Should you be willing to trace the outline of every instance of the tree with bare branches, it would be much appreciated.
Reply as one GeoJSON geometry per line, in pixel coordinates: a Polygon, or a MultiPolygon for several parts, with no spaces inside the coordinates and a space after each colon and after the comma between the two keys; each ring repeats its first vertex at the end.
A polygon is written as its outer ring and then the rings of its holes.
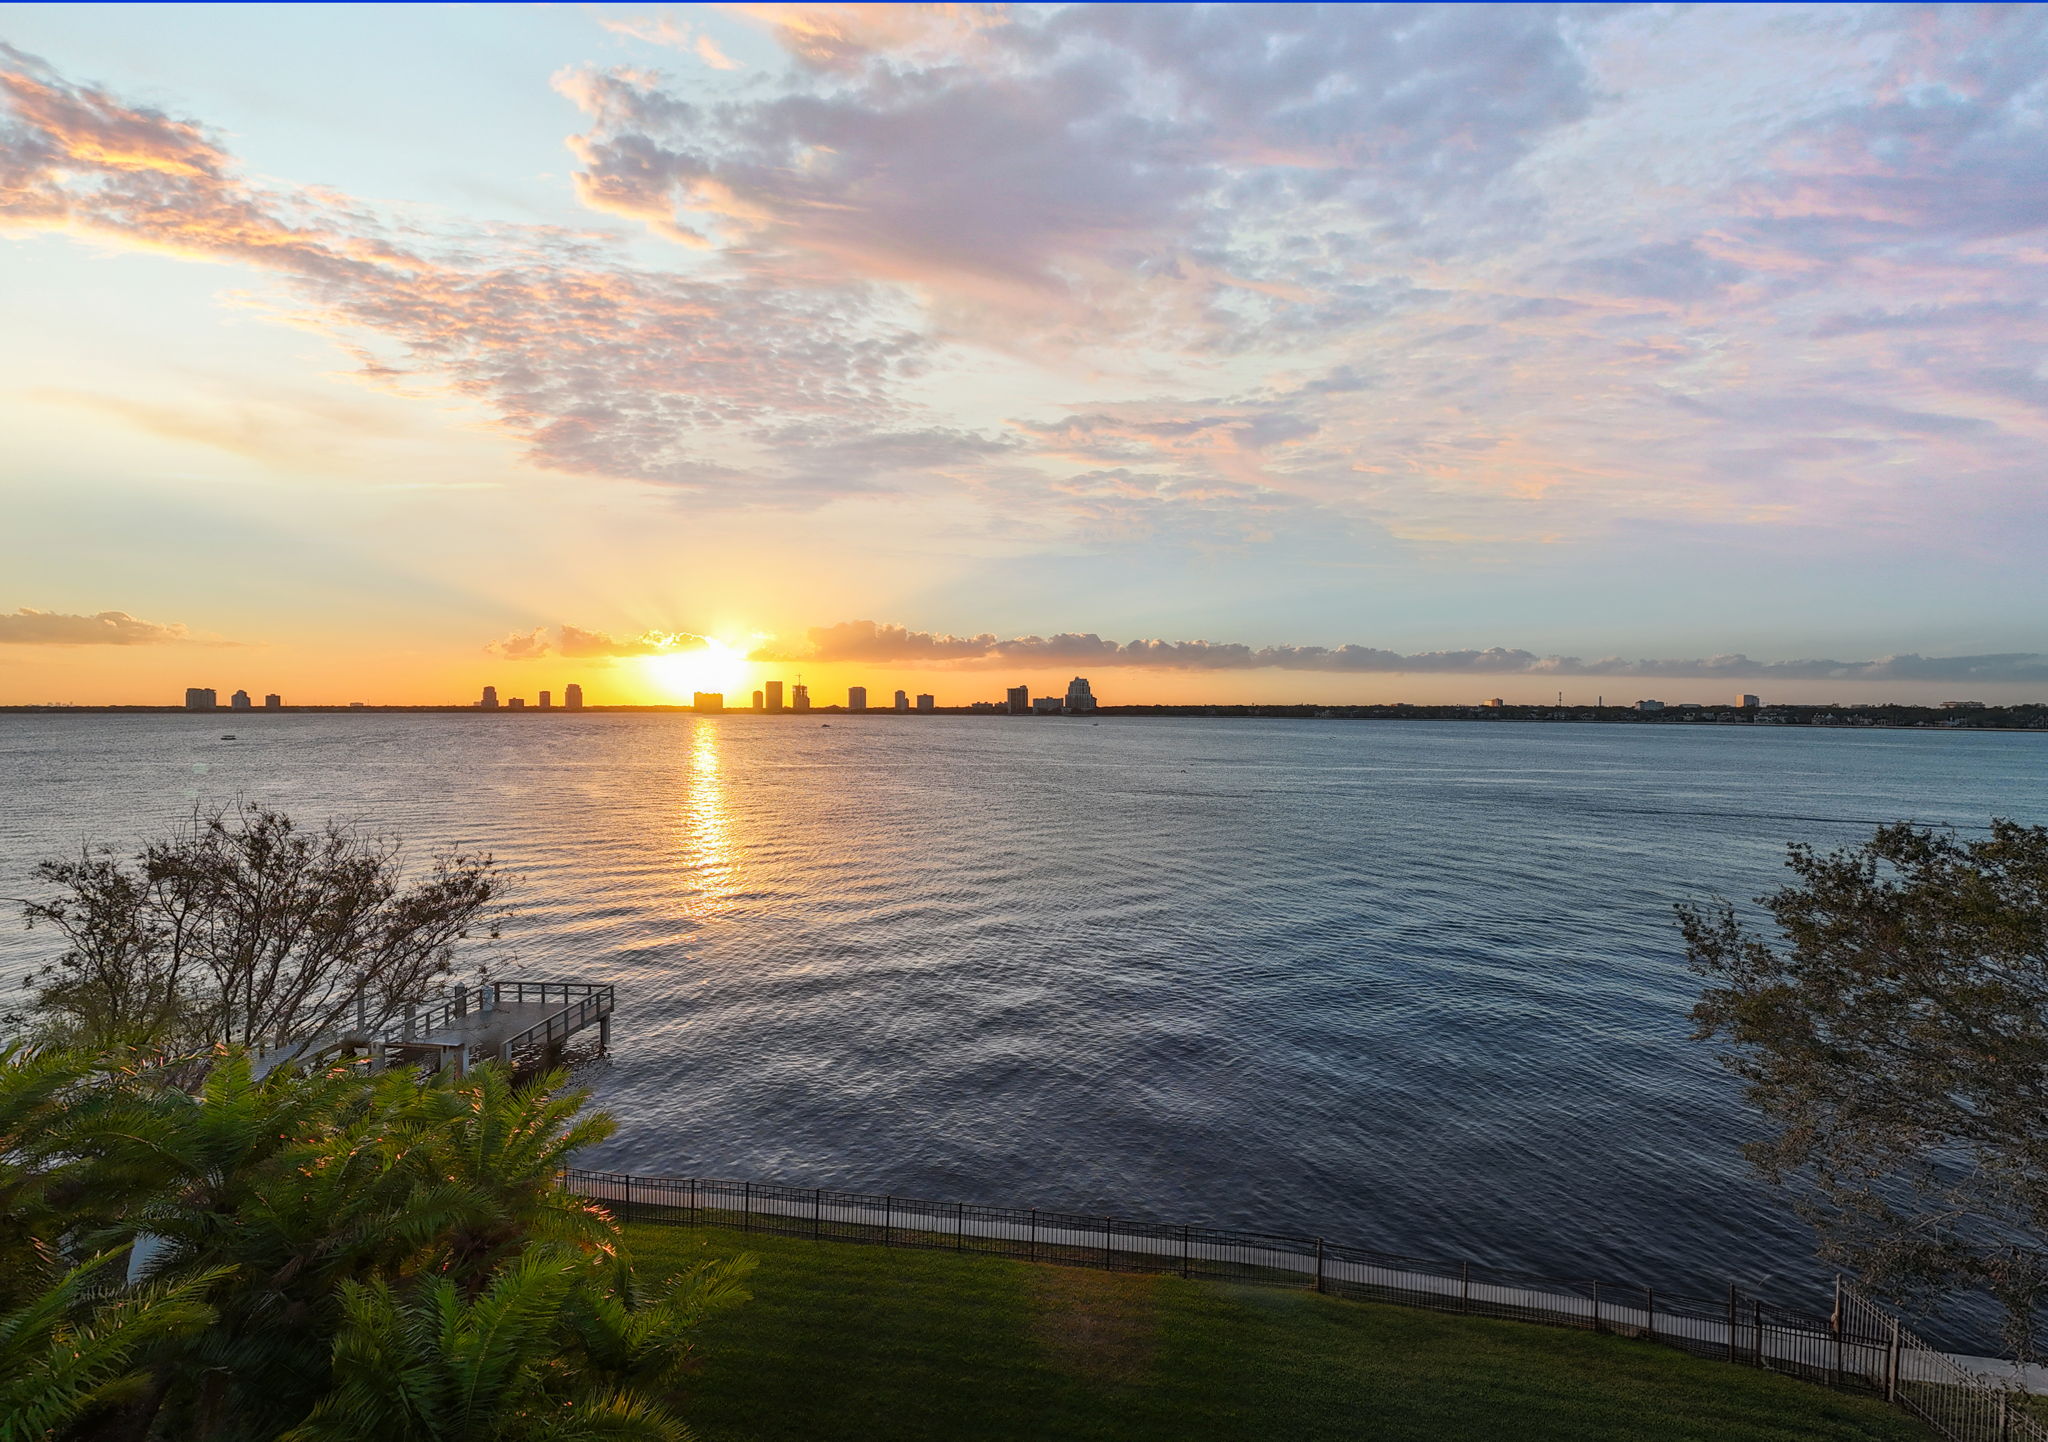
{"type": "Polygon", "coordinates": [[[437,854],[421,869],[409,869],[399,843],[333,821],[309,830],[275,809],[247,806],[201,815],[127,859],[103,846],[36,867],[35,878],[55,893],[23,904],[28,926],[52,928],[66,943],[63,952],[30,979],[33,1018],[41,1030],[67,1043],[185,1051],[220,1045],[278,1048],[361,1025],[377,1028],[443,986],[458,942],[479,933],[495,938],[505,878],[489,855],[437,854]]]}

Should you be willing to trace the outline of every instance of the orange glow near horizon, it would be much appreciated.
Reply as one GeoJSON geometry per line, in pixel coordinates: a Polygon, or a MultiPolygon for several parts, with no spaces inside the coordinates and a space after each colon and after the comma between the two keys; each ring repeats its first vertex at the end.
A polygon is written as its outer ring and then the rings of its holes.
{"type": "Polygon", "coordinates": [[[641,657],[638,663],[644,685],[664,698],[687,703],[696,692],[714,692],[730,697],[746,688],[750,665],[743,650],[716,638],[707,638],[704,646],[641,657]]]}

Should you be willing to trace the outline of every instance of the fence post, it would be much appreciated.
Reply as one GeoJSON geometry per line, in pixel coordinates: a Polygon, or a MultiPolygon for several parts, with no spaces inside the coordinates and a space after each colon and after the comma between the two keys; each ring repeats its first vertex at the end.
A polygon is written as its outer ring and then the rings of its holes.
{"type": "Polygon", "coordinates": [[[1106,1215],[1103,1219],[1103,1253],[1104,1271],[1113,1271],[1112,1238],[1112,1219],[1106,1215]]]}
{"type": "Polygon", "coordinates": [[[693,1219],[701,1222],[701,1207],[697,1180],[693,1175],[689,1180],[689,1186],[690,1208],[693,1219]]]}
{"type": "Polygon", "coordinates": [[[956,1202],[956,1251],[964,1251],[964,1202],[956,1202]]]}
{"type": "Polygon", "coordinates": [[[751,1232],[751,1182],[743,1182],[743,1231],[751,1232]]]}
{"type": "Polygon", "coordinates": [[[822,1188],[814,1188],[813,1235],[815,1240],[821,1236],[822,1188]]]}
{"type": "Polygon", "coordinates": [[[630,1174],[626,1174],[623,1178],[623,1199],[622,1208],[623,1216],[622,1220],[630,1224],[633,1220],[632,1183],[632,1178],[630,1174]]]}
{"type": "Polygon", "coordinates": [[[1753,1299],[1754,1355],[1754,1364],[1760,1368],[1765,1367],[1764,1346],[1764,1328],[1760,1299],[1753,1299]]]}
{"type": "Polygon", "coordinates": [[[1844,1358],[1843,1329],[1844,1298],[1842,1276],[1838,1273],[1835,1278],[1835,1295],[1834,1306],[1830,1316],[1830,1330],[1832,1334],[1832,1384],[1837,1390],[1841,1389],[1844,1358]]]}
{"type": "Polygon", "coordinates": [[[1184,1224],[1181,1228],[1182,1251],[1181,1262],[1181,1275],[1185,1279],[1191,1275],[1191,1251],[1189,1227],[1184,1224]]]}
{"type": "Polygon", "coordinates": [[[1646,1336],[1650,1341],[1656,1341],[1654,1289],[1645,1287],[1645,1294],[1646,1336]]]}
{"type": "Polygon", "coordinates": [[[1030,1228],[1028,1248],[1028,1259],[1035,1261],[1037,1257],[1037,1209],[1033,1208],[1030,1213],[1030,1228]]]}
{"type": "Polygon", "coordinates": [[[1894,1315],[1890,1320],[1890,1335],[1887,1353],[1885,1398],[1889,1402],[1896,1402],[1899,1378],[1900,1356],[1900,1321],[1894,1315]]]}
{"type": "Polygon", "coordinates": [[[1592,1329],[1597,1335],[1601,1330],[1600,1295],[1598,1279],[1591,1281],[1591,1301],[1592,1329]]]}
{"type": "Polygon", "coordinates": [[[1730,1283],[1728,1290],[1726,1318],[1727,1359],[1731,1364],[1738,1361],[1737,1289],[1735,1283],[1730,1283]]]}
{"type": "Polygon", "coordinates": [[[1315,1290],[1319,1293],[1326,1291],[1325,1266],[1326,1268],[1325,1241],[1319,1236],[1316,1240],[1316,1277],[1315,1290]]]}
{"type": "Polygon", "coordinates": [[[885,1246],[893,1245],[893,1196],[888,1194],[885,1198],[885,1215],[884,1242],[885,1246]]]}

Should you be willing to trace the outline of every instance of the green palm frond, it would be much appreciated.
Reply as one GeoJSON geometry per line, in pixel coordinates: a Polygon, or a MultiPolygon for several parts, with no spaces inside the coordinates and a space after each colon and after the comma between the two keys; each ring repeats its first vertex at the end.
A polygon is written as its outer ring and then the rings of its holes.
{"type": "Polygon", "coordinates": [[[143,1352],[164,1339],[192,1335],[209,1325],[217,1315],[204,1299],[205,1292],[228,1274],[221,1268],[174,1282],[124,1289],[96,1301],[93,1288],[122,1256],[108,1252],[71,1269],[27,1305],[0,1316],[0,1442],[41,1442],[90,1413],[128,1398],[147,1384],[149,1371],[137,1363],[143,1352]]]}

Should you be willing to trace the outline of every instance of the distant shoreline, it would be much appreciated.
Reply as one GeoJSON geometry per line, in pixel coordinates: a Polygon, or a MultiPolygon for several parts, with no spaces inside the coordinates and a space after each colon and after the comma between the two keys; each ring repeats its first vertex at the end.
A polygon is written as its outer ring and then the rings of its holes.
{"type": "Polygon", "coordinates": [[[481,708],[473,704],[423,705],[300,705],[193,711],[178,705],[0,705],[0,715],[177,715],[213,723],[251,721],[267,716],[321,714],[469,715],[494,718],[558,718],[589,714],[666,714],[758,717],[795,721],[824,717],[852,720],[913,720],[929,716],[982,717],[994,720],[1071,722],[1105,718],[1145,718],[1448,721],[1773,728],[1791,726],[1833,730],[1889,729],[2048,732],[2048,705],[2024,705],[1967,710],[1897,705],[1843,707],[1823,705],[1771,706],[1752,712],[1732,707],[1679,708],[1643,713],[1631,707],[1390,705],[1275,705],[1119,706],[1073,715],[1020,715],[955,706],[919,712],[876,709],[854,712],[837,705],[771,712],[739,708],[704,713],[689,705],[587,705],[575,710],[563,707],[481,708]]]}

